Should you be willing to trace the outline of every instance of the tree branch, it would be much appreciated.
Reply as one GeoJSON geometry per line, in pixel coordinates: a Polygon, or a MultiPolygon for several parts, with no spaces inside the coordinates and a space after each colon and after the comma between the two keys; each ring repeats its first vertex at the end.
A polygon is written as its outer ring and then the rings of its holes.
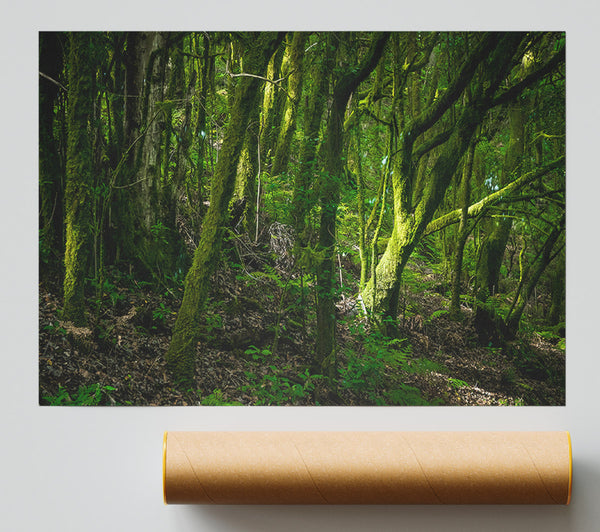
{"type": "Polygon", "coordinates": [[[56,80],[45,74],[40,71],[39,74],[42,78],[46,79],[60,88],[65,91],[67,91],[67,88],[59,82],[56,80]]]}
{"type": "MultiPolygon", "coordinates": [[[[487,196],[478,202],[472,205],[468,208],[467,217],[472,218],[480,214],[483,210],[508,199],[505,196],[517,191],[552,170],[564,164],[565,156],[561,156],[544,166],[525,174],[501,189],[487,196]]],[[[460,222],[461,209],[457,209],[430,222],[424,231],[423,236],[427,236],[448,226],[460,222]]]]}
{"type": "Polygon", "coordinates": [[[280,84],[281,80],[282,81],[291,75],[292,71],[286,76],[277,80],[272,80],[262,76],[246,73],[241,73],[235,74],[227,70],[227,74],[232,78],[237,77],[249,77],[261,80],[272,84],[284,92],[290,101],[295,105],[294,101],[288,92],[280,84]]]}
{"type": "Polygon", "coordinates": [[[546,64],[534,72],[527,76],[521,81],[503,93],[494,98],[491,103],[490,108],[499,105],[507,103],[513,100],[523,92],[528,87],[552,71],[556,67],[565,61],[565,47],[555,54],[546,64]]]}

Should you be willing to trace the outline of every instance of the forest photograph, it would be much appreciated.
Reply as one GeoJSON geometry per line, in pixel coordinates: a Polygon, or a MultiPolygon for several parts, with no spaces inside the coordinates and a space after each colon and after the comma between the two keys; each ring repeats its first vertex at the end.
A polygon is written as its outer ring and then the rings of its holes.
{"type": "Polygon", "coordinates": [[[566,36],[564,32],[206,32],[96,32],[39,32],[39,356],[39,404],[59,406],[253,405],[340,406],[520,406],[565,404],[566,302],[566,36]]]}

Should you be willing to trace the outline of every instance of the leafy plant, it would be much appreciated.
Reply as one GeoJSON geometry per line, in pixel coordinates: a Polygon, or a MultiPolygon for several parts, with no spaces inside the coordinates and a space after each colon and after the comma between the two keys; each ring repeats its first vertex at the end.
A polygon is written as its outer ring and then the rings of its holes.
{"type": "Polygon", "coordinates": [[[470,385],[466,382],[462,380],[454,378],[448,378],[448,383],[449,381],[450,386],[456,389],[465,388],[470,388],[470,385]]]}
{"type": "MultiPolygon", "coordinates": [[[[200,404],[204,406],[235,406],[243,404],[236,401],[229,401],[226,397],[224,393],[219,389],[215,389],[212,393],[205,397],[200,399],[200,404]]],[[[200,391],[198,391],[198,395],[202,396],[201,395],[200,391]]]]}
{"type": "Polygon", "coordinates": [[[270,357],[272,353],[269,349],[261,349],[251,344],[244,352],[246,355],[250,355],[254,361],[259,362],[264,362],[266,358],[270,357]]]}
{"type": "Polygon", "coordinates": [[[119,302],[124,300],[125,296],[121,294],[116,285],[107,279],[105,279],[101,282],[96,279],[90,279],[91,286],[95,289],[99,299],[96,303],[99,305],[101,305],[102,300],[107,297],[110,301],[112,306],[115,307],[119,302]]]}
{"type": "Polygon", "coordinates": [[[154,240],[163,244],[168,244],[169,242],[167,237],[169,230],[161,221],[156,222],[158,223],[153,224],[150,228],[151,233],[154,240]]]}
{"type": "Polygon", "coordinates": [[[418,358],[420,359],[412,360],[405,368],[408,372],[413,373],[421,374],[428,373],[447,373],[448,369],[443,365],[431,360],[423,358],[418,358]]]}
{"type": "Polygon", "coordinates": [[[444,315],[449,314],[449,310],[445,309],[441,309],[441,310],[434,311],[429,317],[427,320],[427,324],[431,322],[437,318],[444,315]]]}
{"type": "Polygon", "coordinates": [[[422,397],[419,389],[418,388],[403,384],[399,384],[395,389],[389,392],[385,392],[384,394],[387,404],[402,406],[422,406],[431,404],[422,397]]]}
{"type": "Polygon", "coordinates": [[[250,384],[240,387],[240,390],[244,392],[249,393],[256,397],[256,405],[263,405],[302,404],[311,395],[314,390],[316,381],[323,379],[323,375],[311,375],[308,370],[298,375],[298,379],[302,381],[301,383],[293,381],[288,377],[280,374],[275,366],[268,366],[272,373],[259,377],[254,372],[245,372],[250,384]]]}
{"type": "Polygon", "coordinates": [[[93,406],[105,404],[106,396],[111,392],[117,389],[109,385],[103,386],[97,383],[92,385],[80,386],[78,390],[77,395],[73,398],[62,385],[59,385],[59,391],[57,395],[53,396],[44,396],[43,399],[47,401],[52,406],[93,406]]]}
{"type": "Polygon", "coordinates": [[[161,301],[158,308],[154,310],[152,316],[154,321],[164,322],[167,316],[173,314],[172,310],[161,301]]]}
{"type": "Polygon", "coordinates": [[[55,322],[49,324],[43,327],[43,330],[48,331],[50,334],[62,336],[66,336],[67,333],[64,327],[61,326],[59,321],[55,321],[55,322]]]}

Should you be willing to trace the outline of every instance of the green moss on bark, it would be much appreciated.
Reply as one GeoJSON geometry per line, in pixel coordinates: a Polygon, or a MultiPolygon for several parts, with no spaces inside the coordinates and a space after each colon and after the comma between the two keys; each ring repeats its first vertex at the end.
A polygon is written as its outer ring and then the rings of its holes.
{"type": "Polygon", "coordinates": [[[300,100],[302,89],[304,48],[306,42],[307,34],[303,32],[294,32],[288,62],[288,70],[290,74],[288,85],[288,98],[286,101],[284,114],[278,137],[271,171],[272,175],[278,175],[287,170],[288,163],[291,144],[295,129],[298,104],[300,100]]]}
{"type": "Polygon", "coordinates": [[[335,373],[335,351],[336,347],[335,336],[336,325],[334,284],[335,270],[334,260],[337,210],[344,167],[342,159],[344,113],[350,96],[374,69],[382,54],[388,35],[374,35],[369,51],[358,69],[352,69],[340,76],[334,88],[332,105],[322,148],[324,164],[324,172],[320,194],[321,218],[318,247],[323,253],[323,259],[317,269],[317,290],[318,294],[317,311],[317,339],[315,357],[315,365],[322,367],[324,372],[335,373]]]}
{"type": "Polygon", "coordinates": [[[84,281],[87,269],[91,229],[91,202],[90,189],[92,182],[92,156],[88,130],[88,121],[92,113],[92,89],[93,77],[91,43],[91,34],[73,33],[69,37],[70,48],[69,57],[68,113],[67,120],[68,133],[66,183],[66,202],[65,206],[66,226],[65,261],[64,296],[64,318],[71,321],[76,325],[85,324],[84,289],[84,281]]]}
{"type": "MultiPolygon", "coordinates": [[[[211,277],[218,263],[228,215],[228,206],[233,194],[238,163],[250,115],[256,103],[261,81],[252,77],[241,77],[237,82],[228,124],[214,178],[209,209],[204,219],[200,243],[195,252],[192,265],[186,277],[183,301],[175,323],[171,342],[165,358],[177,384],[188,385],[193,382],[196,358],[196,347],[199,336],[199,326],[209,289],[211,277]]],[[[249,35],[245,36],[248,53],[245,57],[245,68],[254,73],[262,73],[279,42],[279,35],[270,33],[265,33],[258,36],[249,35]]]]}

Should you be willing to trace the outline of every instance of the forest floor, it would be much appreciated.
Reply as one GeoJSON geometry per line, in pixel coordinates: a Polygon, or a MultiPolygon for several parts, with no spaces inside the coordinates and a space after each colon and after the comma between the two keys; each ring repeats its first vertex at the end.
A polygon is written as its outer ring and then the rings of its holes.
{"type": "MultiPolygon", "coordinates": [[[[392,339],[367,326],[357,309],[358,302],[345,292],[338,306],[338,369],[334,381],[310,373],[311,355],[315,336],[310,279],[277,264],[254,251],[252,256],[263,263],[251,265],[252,260],[228,261],[215,275],[202,336],[198,344],[195,385],[184,390],[175,386],[163,360],[183,293],[182,284],[159,286],[113,271],[99,299],[90,298],[89,327],[78,328],[61,320],[60,283],[44,280],[39,286],[39,400],[42,405],[461,405],[565,405],[565,353],[553,340],[533,332],[502,347],[479,346],[469,309],[463,306],[463,320],[455,321],[448,317],[448,299],[439,292],[439,278],[422,263],[409,263],[409,270],[421,283],[405,284],[396,335],[392,339]]],[[[354,266],[344,263],[347,272],[354,266]]]]}

